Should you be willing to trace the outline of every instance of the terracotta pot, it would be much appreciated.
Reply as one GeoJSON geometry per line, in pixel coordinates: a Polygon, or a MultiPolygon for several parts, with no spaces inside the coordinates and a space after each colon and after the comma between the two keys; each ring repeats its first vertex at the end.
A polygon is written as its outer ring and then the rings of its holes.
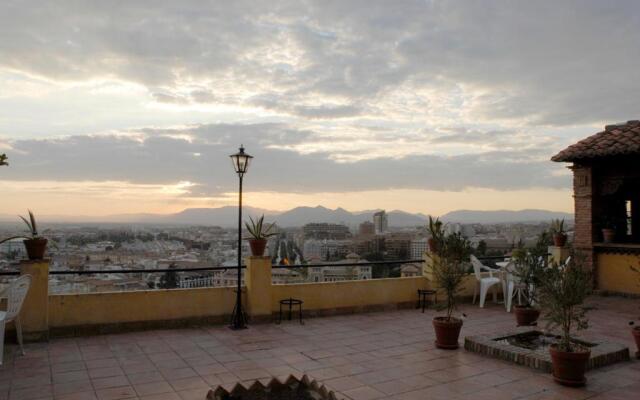
{"type": "Polygon", "coordinates": [[[432,320],[436,335],[435,346],[441,349],[457,349],[459,346],[458,341],[463,321],[453,317],[448,321],[446,317],[436,317],[432,320]]]}
{"type": "Polygon", "coordinates": [[[266,248],[267,240],[263,239],[250,239],[249,242],[251,250],[252,255],[255,256],[263,256],[266,248]]]}
{"type": "Polygon", "coordinates": [[[520,306],[516,305],[514,308],[515,317],[516,315],[517,326],[529,326],[536,325],[540,314],[540,310],[532,307],[520,306]]]}
{"type": "Polygon", "coordinates": [[[602,229],[603,241],[605,243],[613,243],[615,239],[615,231],[614,229],[606,228],[604,229],[602,229]]]}
{"type": "Polygon", "coordinates": [[[435,253],[437,250],[437,243],[435,239],[431,237],[431,238],[428,239],[428,246],[431,253],[435,253]]]}
{"type": "Polygon", "coordinates": [[[567,234],[557,233],[553,235],[553,238],[554,246],[559,247],[564,247],[566,243],[567,239],[567,234]]]}
{"type": "Polygon", "coordinates": [[[575,352],[565,352],[557,350],[557,346],[553,344],[550,348],[550,352],[553,368],[553,377],[556,382],[566,386],[576,387],[585,385],[586,381],[585,373],[590,355],[590,350],[587,349],[575,352]]]}
{"type": "Polygon", "coordinates": [[[40,260],[44,258],[44,254],[46,249],[46,247],[48,240],[44,238],[35,238],[31,239],[26,239],[22,242],[24,243],[29,260],[40,260]]]}
{"type": "Polygon", "coordinates": [[[637,349],[636,354],[636,358],[640,359],[640,326],[632,328],[632,332],[636,345],[637,349]]]}

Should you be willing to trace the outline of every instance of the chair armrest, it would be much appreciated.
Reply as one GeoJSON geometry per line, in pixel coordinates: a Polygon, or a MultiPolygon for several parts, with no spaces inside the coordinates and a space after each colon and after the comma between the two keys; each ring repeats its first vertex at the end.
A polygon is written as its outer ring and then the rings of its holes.
{"type": "Polygon", "coordinates": [[[485,270],[485,271],[489,272],[489,276],[492,277],[493,277],[493,272],[498,272],[498,271],[489,267],[483,265],[481,268],[481,270],[485,270]]]}

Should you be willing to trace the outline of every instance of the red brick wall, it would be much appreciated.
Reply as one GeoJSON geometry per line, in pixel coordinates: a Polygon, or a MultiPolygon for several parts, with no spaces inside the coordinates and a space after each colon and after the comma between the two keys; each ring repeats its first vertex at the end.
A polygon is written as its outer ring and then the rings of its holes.
{"type": "Polygon", "coordinates": [[[574,196],[575,220],[574,249],[585,257],[585,261],[593,270],[593,248],[594,234],[593,221],[594,203],[593,205],[594,196],[593,171],[591,166],[575,164],[572,168],[574,177],[573,182],[574,196]]]}

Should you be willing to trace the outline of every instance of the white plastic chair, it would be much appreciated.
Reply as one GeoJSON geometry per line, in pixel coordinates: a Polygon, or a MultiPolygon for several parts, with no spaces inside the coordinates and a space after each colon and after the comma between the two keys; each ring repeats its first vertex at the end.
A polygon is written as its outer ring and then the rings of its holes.
{"type": "Polygon", "coordinates": [[[513,262],[511,262],[505,267],[506,281],[506,288],[505,301],[506,311],[510,313],[513,299],[517,294],[518,300],[518,304],[521,305],[523,301],[521,301],[523,290],[527,289],[513,273],[513,270],[515,266],[513,262]]]}
{"type": "Polygon", "coordinates": [[[4,339],[6,323],[13,321],[15,322],[16,332],[18,341],[22,354],[25,355],[23,344],[22,332],[19,314],[23,303],[31,284],[31,275],[23,275],[11,282],[11,284],[0,294],[0,298],[7,298],[7,311],[0,311],[0,365],[2,365],[4,348],[4,339]]]}
{"type": "MultiPolygon", "coordinates": [[[[473,304],[475,304],[478,288],[480,288],[480,308],[483,308],[488,290],[495,285],[501,284],[501,279],[493,275],[495,274],[500,274],[499,270],[490,268],[481,263],[473,254],[470,257],[473,267],[475,276],[477,280],[477,284],[474,289],[473,304]],[[482,270],[489,272],[489,277],[482,277],[482,270]]],[[[494,287],[493,295],[494,297],[494,302],[497,302],[497,293],[494,287]]]]}

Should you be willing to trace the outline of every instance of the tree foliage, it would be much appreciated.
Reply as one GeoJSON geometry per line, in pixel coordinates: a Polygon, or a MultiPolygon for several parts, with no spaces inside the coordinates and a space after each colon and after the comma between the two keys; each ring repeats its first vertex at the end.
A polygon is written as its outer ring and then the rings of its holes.
{"type": "Polygon", "coordinates": [[[457,295],[460,290],[463,280],[467,274],[467,262],[471,252],[471,244],[459,233],[450,234],[448,235],[443,233],[440,235],[432,236],[436,242],[436,252],[429,253],[430,261],[430,269],[434,282],[437,287],[445,292],[445,303],[441,308],[446,310],[446,317],[449,322],[452,318],[453,311],[457,309],[457,295]]]}
{"type": "Polygon", "coordinates": [[[588,328],[588,321],[586,314],[589,309],[582,304],[591,292],[591,274],[586,269],[581,257],[573,255],[568,266],[554,264],[540,272],[539,298],[539,302],[543,313],[543,317],[547,322],[547,327],[553,329],[561,329],[561,338],[558,346],[560,351],[572,352],[577,348],[571,340],[571,335],[574,330],[582,330],[588,328]]]}
{"type": "Polygon", "coordinates": [[[170,289],[178,287],[178,276],[176,271],[171,271],[171,270],[176,268],[176,264],[171,264],[169,267],[170,271],[164,273],[161,278],[158,286],[163,289],[170,289]]]}

